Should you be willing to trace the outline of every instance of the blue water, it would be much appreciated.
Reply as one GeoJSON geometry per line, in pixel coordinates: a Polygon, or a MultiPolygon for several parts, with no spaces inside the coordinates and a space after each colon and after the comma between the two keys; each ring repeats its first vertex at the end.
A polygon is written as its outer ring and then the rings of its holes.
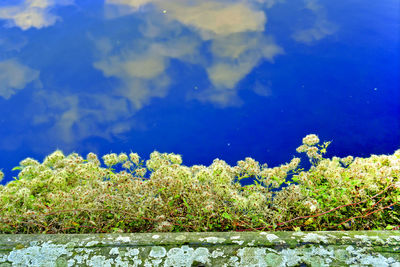
{"type": "MultiPolygon", "coordinates": [[[[18,174],[10,170],[27,156],[40,160],[58,148],[66,154],[76,152],[84,156],[89,152],[102,154],[135,151],[146,160],[153,150],[182,154],[184,165],[202,164],[207,166],[217,157],[232,165],[248,156],[272,167],[291,161],[304,135],[315,133],[324,141],[332,141],[326,157],[349,155],[367,157],[371,154],[390,154],[400,147],[400,8],[397,0],[380,1],[362,0],[331,1],[309,0],[276,1],[272,0],[243,1],[233,0],[188,1],[168,0],[128,1],[129,5],[123,6],[114,1],[21,1],[2,0],[0,6],[0,167],[5,174],[4,185],[18,174]],[[41,8],[33,5],[42,2],[41,8]]],[[[303,158],[304,168],[308,160],[303,158]]]]}

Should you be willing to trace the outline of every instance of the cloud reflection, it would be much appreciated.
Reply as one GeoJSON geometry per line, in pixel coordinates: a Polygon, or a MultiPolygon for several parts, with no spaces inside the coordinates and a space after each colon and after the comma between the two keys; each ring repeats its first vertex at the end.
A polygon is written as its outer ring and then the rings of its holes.
{"type": "MultiPolygon", "coordinates": [[[[235,1],[231,0],[219,1],[213,1],[195,0],[191,1],[173,0],[106,0],[107,5],[113,7],[114,17],[118,15],[115,6],[124,6],[119,15],[124,16],[128,13],[142,12],[145,8],[148,16],[155,20],[140,27],[144,37],[139,40],[147,49],[140,51],[133,45],[122,52],[114,54],[105,53],[103,48],[101,59],[94,63],[95,67],[103,71],[105,76],[119,78],[125,86],[126,90],[135,92],[130,99],[138,108],[157,92],[156,96],[161,97],[166,91],[149,85],[153,79],[167,79],[165,75],[169,60],[173,58],[201,66],[206,72],[212,87],[196,92],[188,92],[188,97],[215,103],[221,106],[238,105],[238,100],[235,86],[263,60],[273,61],[276,56],[285,52],[271,37],[264,34],[267,17],[261,6],[272,7],[275,1],[235,1]],[[211,44],[206,51],[201,50],[206,42],[211,44]],[[177,34],[164,35],[174,28],[177,34]],[[164,42],[154,41],[162,38],[164,42]],[[188,29],[191,33],[187,34],[188,29]]],[[[166,81],[164,85],[170,84],[166,81]]]]}
{"type": "MultiPolygon", "coordinates": [[[[284,0],[105,0],[105,20],[97,23],[108,26],[103,30],[87,33],[94,45],[92,67],[100,71],[110,84],[107,92],[97,92],[93,94],[84,90],[74,92],[71,85],[66,85],[61,88],[52,88],[45,83],[45,90],[36,90],[33,94],[32,107],[27,107],[25,114],[31,118],[29,127],[40,130],[42,140],[32,140],[23,133],[4,139],[0,144],[3,148],[18,144],[27,139],[32,143],[44,143],[61,145],[67,149],[88,137],[97,136],[111,141],[113,136],[119,136],[132,129],[140,127],[134,116],[137,111],[150,104],[152,99],[167,97],[172,82],[174,62],[183,63],[187,66],[191,64],[202,71],[209,78],[204,87],[186,91],[186,98],[208,103],[212,103],[220,107],[239,106],[242,102],[238,95],[238,84],[261,63],[273,64],[276,59],[285,53],[283,48],[268,31],[268,11],[275,5],[284,0]]],[[[54,14],[54,6],[73,4],[73,0],[24,0],[12,5],[4,5],[0,7],[0,19],[7,20],[7,27],[15,26],[23,30],[47,27],[57,22],[60,18],[54,14]]],[[[8,99],[32,82],[40,87],[39,71],[24,65],[19,59],[11,58],[0,62],[0,96],[8,99]]],[[[305,0],[306,8],[312,11],[316,18],[313,27],[299,30],[292,36],[296,41],[308,43],[321,39],[335,31],[333,25],[327,21],[323,8],[315,0],[305,0]]],[[[0,43],[5,51],[19,51],[28,41],[12,42],[0,37],[0,43]]],[[[269,98],[273,90],[270,84],[257,83],[253,89],[256,94],[269,98]]]]}
{"type": "Polygon", "coordinates": [[[18,60],[14,59],[7,59],[9,60],[0,61],[0,97],[8,99],[18,91],[23,89],[30,83],[36,81],[35,86],[40,87],[39,75],[39,71],[33,69],[25,65],[21,64],[18,60]]]}
{"type": "Polygon", "coordinates": [[[26,0],[21,3],[0,7],[0,19],[8,20],[6,26],[11,27],[15,26],[21,28],[22,30],[26,30],[33,27],[38,29],[50,26],[56,23],[60,18],[52,13],[51,10],[54,6],[61,5],[69,5],[73,3],[73,0],[26,0]]]}
{"type": "Polygon", "coordinates": [[[305,8],[312,11],[315,14],[316,18],[313,26],[308,28],[297,30],[292,36],[296,41],[308,44],[310,44],[314,41],[317,41],[323,38],[336,32],[337,30],[337,26],[329,21],[326,17],[325,10],[318,2],[317,0],[305,0],[305,8]]]}
{"type": "Polygon", "coordinates": [[[36,114],[33,119],[33,124],[37,126],[41,124],[49,123],[53,125],[47,130],[49,134],[46,138],[56,137],[57,140],[61,139],[66,143],[72,143],[77,140],[81,140],[89,136],[98,136],[110,140],[112,134],[119,134],[119,129],[115,130],[115,123],[120,120],[128,114],[128,109],[127,102],[123,99],[116,97],[111,97],[104,94],[95,95],[81,94],[71,94],[67,95],[60,92],[50,92],[40,91],[35,96],[35,101],[41,102],[47,108],[36,114]],[[47,114],[53,114],[51,117],[47,114]]]}

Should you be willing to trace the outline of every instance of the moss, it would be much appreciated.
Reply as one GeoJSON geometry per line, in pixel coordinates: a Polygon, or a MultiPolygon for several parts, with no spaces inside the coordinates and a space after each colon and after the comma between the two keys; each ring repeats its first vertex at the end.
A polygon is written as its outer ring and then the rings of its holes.
{"type": "Polygon", "coordinates": [[[26,247],[22,244],[18,244],[15,246],[15,249],[19,250],[17,249],[22,249],[26,247]]]}

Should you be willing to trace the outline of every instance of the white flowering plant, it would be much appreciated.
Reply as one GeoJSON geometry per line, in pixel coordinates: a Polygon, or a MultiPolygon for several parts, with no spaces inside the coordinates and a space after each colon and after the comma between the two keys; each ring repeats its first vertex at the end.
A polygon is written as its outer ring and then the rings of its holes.
{"type": "MultiPolygon", "coordinates": [[[[303,140],[303,144],[296,150],[300,153],[306,153],[312,165],[308,172],[300,168],[300,158],[293,158],[290,162],[271,168],[248,157],[237,162],[237,166],[231,166],[222,160],[216,158],[210,166],[196,165],[190,167],[182,164],[182,157],[178,154],[153,152],[146,162],[136,153],[111,153],[103,156],[104,168],[96,154],[90,153],[84,158],[75,153],[66,156],[59,150],[46,157],[42,163],[31,158],[23,159],[15,169],[19,171],[18,177],[4,186],[0,186],[0,233],[80,233],[202,231],[319,230],[356,230],[397,229],[400,224],[400,148],[392,155],[373,155],[368,158],[349,157],[327,159],[323,157],[330,142],[319,145],[319,138],[315,135],[308,135],[303,140]],[[243,186],[238,181],[252,177],[254,184],[243,186]],[[123,169],[118,172],[114,169],[119,163],[123,169]],[[285,180],[292,174],[292,183],[285,180]],[[271,191],[285,185],[280,191],[271,191]]],[[[0,181],[5,175],[0,170],[0,181]]]]}

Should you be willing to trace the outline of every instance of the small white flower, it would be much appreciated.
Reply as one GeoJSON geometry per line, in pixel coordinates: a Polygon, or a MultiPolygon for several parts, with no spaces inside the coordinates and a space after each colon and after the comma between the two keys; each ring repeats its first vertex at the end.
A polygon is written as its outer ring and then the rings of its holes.
{"type": "Polygon", "coordinates": [[[128,160],[128,156],[124,153],[120,153],[118,156],[118,159],[120,163],[125,162],[128,160]]]}
{"type": "Polygon", "coordinates": [[[133,163],[137,165],[138,164],[139,164],[140,157],[139,156],[137,153],[130,153],[129,155],[130,159],[133,163]]]}
{"type": "Polygon", "coordinates": [[[300,146],[295,150],[299,153],[306,152],[308,148],[308,146],[306,145],[302,145],[300,146]]]}
{"type": "Polygon", "coordinates": [[[52,167],[59,161],[65,158],[65,157],[62,151],[61,150],[57,150],[50,155],[46,157],[43,163],[45,166],[52,167]]]}
{"type": "Polygon", "coordinates": [[[168,155],[168,160],[173,164],[178,164],[178,165],[182,164],[182,159],[181,155],[171,153],[169,154],[168,155]]]}
{"type": "Polygon", "coordinates": [[[18,189],[20,190],[16,192],[16,196],[20,198],[28,198],[31,193],[31,190],[28,188],[24,187],[20,189],[18,189]]]}
{"type": "Polygon", "coordinates": [[[133,165],[130,161],[127,161],[121,166],[126,169],[130,169],[133,165]]]}
{"type": "Polygon", "coordinates": [[[107,167],[110,167],[117,164],[119,162],[117,154],[113,153],[105,155],[102,158],[104,162],[107,167]]]}
{"type": "Polygon", "coordinates": [[[316,206],[315,206],[311,204],[309,207],[311,212],[314,212],[316,210],[316,206]]]}
{"type": "Polygon", "coordinates": [[[346,166],[350,165],[352,163],[354,158],[352,156],[348,156],[339,160],[346,166]]]}
{"type": "Polygon", "coordinates": [[[312,146],[316,144],[320,141],[317,135],[313,134],[311,134],[307,135],[307,136],[303,138],[303,144],[310,146],[312,146]]]}
{"type": "Polygon", "coordinates": [[[87,161],[93,164],[95,165],[93,166],[100,166],[101,164],[99,160],[98,159],[97,155],[91,152],[86,156],[87,161]]]}
{"type": "Polygon", "coordinates": [[[205,168],[206,169],[202,169],[196,173],[195,178],[196,179],[201,182],[205,183],[206,181],[210,181],[212,180],[212,176],[209,170],[205,168]]]}
{"type": "Polygon", "coordinates": [[[289,164],[289,168],[292,170],[296,169],[298,166],[301,160],[299,159],[301,158],[293,158],[289,164]]]}
{"type": "Polygon", "coordinates": [[[173,224],[171,224],[171,223],[167,221],[165,221],[161,222],[156,228],[156,231],[163,232],[168,232],[172,230],[173,230],[173,224]]]}
{"type": "Polygon", "coordinates": [[[140,168],[135,170],[136,174],[137,175],[141,177],[143,177],[146,173],[147,172],[146,168],[140,168]]]}
{"type": "Polygon", "coordinates": [[[91,152],[87,154],[86,159],[89,161],[93,161],[98,160],[98,159],[97,155],[92,152],[91,152]]]}
{"type": "MultiPolygon", "coordinates": [[[[394,184],[394,188],[399,189],[400,189],[400,181],[399,181],[395,183],[394,184]]],[[[0,180],[1,180],[1,179],[0,178],[0,180]]]]}
{"type": "Polygon", "coordinates": [[[304,203],[306,207],[307,206],[310,210],[312,212],[313,212],[317,209],[316,204],[318,203],[314,200],[310,201],[307,201],[304,203]]]}
{"type": "Polygon", "coordinates": [[[40,164],[37,160],[33,159],[28,157],[28,158],[25,159],[20,162],[19,165],[23,167],[28,166],[35,166],[40,164]]]}

